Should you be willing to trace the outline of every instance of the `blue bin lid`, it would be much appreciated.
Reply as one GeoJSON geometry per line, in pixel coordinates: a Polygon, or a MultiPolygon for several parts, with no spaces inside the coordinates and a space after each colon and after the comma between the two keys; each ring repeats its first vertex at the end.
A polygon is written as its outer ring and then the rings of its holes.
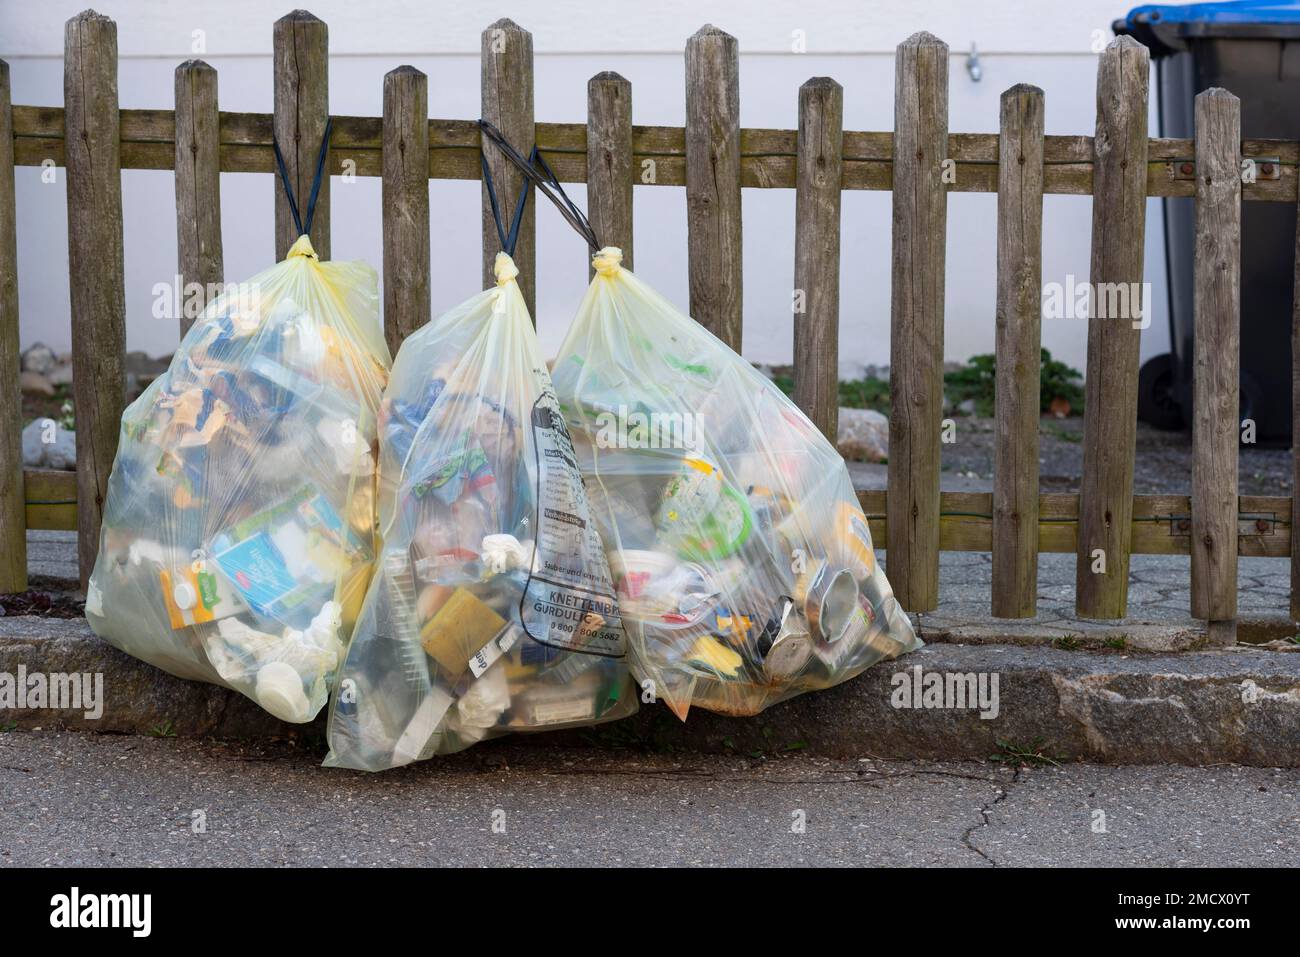
{"type": "Polygon", "coordinates": [[[1220,2],[1209,2],[1178,5],[1147,4],[1136,7],[1129,12],[1125,19],[1130,25],[1140,18],[1157,19],[1167,23],[1203,22],[1208,23],[1300,23],[1300,0],[1220,0],[1220,2]]]}
{"type": "Polygon", "coordinates": [[[1124,18],[1113,22],[1114,33],[1131,35],[1151,48],[1153,55],[1160,56],[1187,51],[1187,40],[1221,38],[1272,40],[1300,38],[1300,0],[1220,0],[1220,2],[1206,2],[1177,5],[1147,4],[1135,7],[1124,18]]]}

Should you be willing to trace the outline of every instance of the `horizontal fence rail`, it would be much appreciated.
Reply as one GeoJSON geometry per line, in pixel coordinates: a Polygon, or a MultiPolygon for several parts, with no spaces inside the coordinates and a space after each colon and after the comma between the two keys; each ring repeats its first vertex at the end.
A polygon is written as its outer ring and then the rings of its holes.
{"type": "MultiPolygon", "coordinates": [[[[1131,553],[1146,555],[1191,554],[1192,516],[1190,495],[1134,495],[1131,553]]],[[[1292,498],[1279,496],[1239,496],[1237,518],[1237,554],[1247,557],[1290,557],[1292,498]]],[[[940,497],[940,546],[943,551],[991,552],[994,532],[993,493],[944,491],[940,497]]],[[[76,482],[74,473],[42,469],[26,471],[26,524],[29,529],[54,530],[76,529],[76,482]]],[[[1075,554],[1077,547],[1078,493],[1055,492],[1038,494],[1038,552],[1075,554]]],[[[875,546],[887,547],[888,535],[885,519],[888,494],[885,490],[859,490],[856,495],[868,518],[875,546]]]]}
{"type": "MultiPolygon", "coordinates": [[[[1135,495],[1132,501],[1131,546],[1132,554],[1159,555],[1191,554],[1193,512],[1189,495],[1135,495]]],[[[1239,496],[1236,518],[1237,555],[1251,557],[1286,557],[1291,554],[1292,498],[1279,496],[1239,496]]],[[[991,552],[995,526],[992,492],[942,492],[940,498],[940,540],[942,550],[991,552]]],[[[1079,524],[1079,494],[1064,493],[1040,493],[1038,497],[1038,551],[1042,553],[1076,553],[1079,524]]],[[[888,535],[885,520],[888,492],[876,490],[858,491],[859,502],[867,514],[874,543],[879,547],[887,547],[888,535]]]]}
{"type": "MultiPolygon", "coordinates": [[[[743,128],[739,130],[740,184],[747,188],[796,188],[797,130],[743,128]]],[[[686,151],[684,127],[632,126],[632,167],[635,185],[686,186],[686,151]],[[649,182],[641,176],[646,160],[654,161],[655,177],[649,182]]],[[[129,109],[121,111],[122,168],[164,170],[174,169],[174,111],[129,109]]],[[[223,172],[274,172],[271,114],[220,112],[220,167],[223,172]]],[[[1258,179],[1242,187],[1245,200],[1292,202],[1297,200],[1296,171],[1300,158],[1300,142],[1246,138],[1241,145],[1242,157],[1258,160],[1258,179]]],[[[474,120],[428,120],[431,179],[480,180],[480,133],[474,120]]],[[[893,132],[843,131],[842,190],[893,190],[893,132]]],[[[1091,196],[1093,189],[1094,137],[1049,135],[1044,137],[1044,193],[1091,196]]],[[[63,109],[55,107],[13,106],[15,162],[21,166],[39,166],[48,159],[61,166],[64,161],[63,109]]],[[[382,117],[333,116],[331,170],[339,176],[349,160],[358,176],[382,176],[382,117]]],[[[1191,139],[1149,138],[1147,152],[1146,195],[1153,197],[1195,197],[1194,145],[1191,139]]],[[[948,133],[947,156],[958,164],[951,192],[998,192],[999,134],[948,133]]],[[[562,182],[587,182],[587,124],[537,122],[536,145],[562,182]]]]}
{"type": "MultiPolygon", "coordinates": [[[[948,131],[948,46],[920,32],[897,47],[894,131],[843,131],[844,89],[831,78],[812,78],[791,99],[797,130],[740,128],[739,47],[734,37],[708,25],[684,42],[684,126],[634,126],[631,83],[616,73],[599,73],[587,84],[588,115],[584,123],[538,123],[534,119],[533,36],[510,20],[499,20],[481,35],[481,112],[523,150],[535,145],[563,182],[586,182],[591,221],[632,263],[634,186],[685,186],[690,306],[695,317],[738,350],[743,340],[741,189],[796,190],[794,348],[794,399],[832,439],[838,408],[840,198],[843,190],[892,190],[891,445],[888,490],[857,493],[900,600],[908,611],[926,612],[938,604],[941,550],[993,553],[992,613],[1012,619],[1036,614],[1038,555],[1076,554],[1079,616],[1111,619],[1125,614],[1131,554],[1191,555],[1192,614],[1207,621],[1212,642],[1234,640],[1237,556],[1292,557],[1292,609],[1300,608],[1300,543],[1292,544],[1293,496],[1240,496],[1236,476],[1241,201],[1298,203],[1299,142],[1240,138],[1240,104],[1223,90],[1198,96],[1194,138],[1147,136],[1148,53],[1130,37],[1117,38],[1098,57],[1095,136],[1043,135],[1049,104],[1040,90],[1022,84],[1005,91],[997,134],[948,131]],[[1188,197],[1196,204],[1196,401],[1191,495],[1133,495],[1138,330],[1094,310],[1090,318],[1083,479],[1078,493],[1043,493],[1038,486],[1038,364],[1041,324],[1043,195],[1093,196],[1091,283],[1142,281],[1147,198],[1188,197]],[[997,291],[995,303],[997,455],[992,493],[940,491],[947,194],[955,192],[996,193],[997,291]]],[[[103,489],[121,414],[124,325],[120,169],[175,170],[179,272],[186,281],[222,280],[219,172],[275,172],[274,139],[282,144],[288,175],[302,193],[326,129],[329,174],[382,177],[385,334],[393,350],[430,316],[430,180],[481,180],[484,155],[476,121],[427,119],[428,79],[415,68],[401,65],[384,76],[382,117],[330,116],[328,92],[328,28],[313,15],[298,10],[273,24],[274,113],[221,112],[216,70],[196,60],[176,68],[174,109],[117,109],[117,25],[89,10],[67,23],[64,107],[10,106],[8,68],[0,68],[0,362],[18,361],[13,182],[17,166],[65,166],[68,178],[78,472],[19,471],[17,390],[5,382],[0,407],[9,440],[0,449],[0,520],[6,528],[77,529],[83,581],[94,559],[103,489]]],[[[535,292],[533,204],[529,204],[515,257],[530,306],[535,292]]],[[[12,548],[0,560],[0,592],[26,587],[22,535],[5,535],[12,548]]],[[[486,157],[509,216],[519,176],[491,149],[486,157]]],[[[327,176],[312,229],[315,248],[328,257],[330,216],[327,176]]],[[[275,186],[278,254],[294,239],[279,189],[275,186]]],[[[496,239],[484,195],[484,275],[489,277],[496,239]]],[[[1300,357],[1300,298],[1297,294],[1295,354],[1300,357]]],[[[1292,396],[1300,411],[1300,374],[1292,396]]]]}

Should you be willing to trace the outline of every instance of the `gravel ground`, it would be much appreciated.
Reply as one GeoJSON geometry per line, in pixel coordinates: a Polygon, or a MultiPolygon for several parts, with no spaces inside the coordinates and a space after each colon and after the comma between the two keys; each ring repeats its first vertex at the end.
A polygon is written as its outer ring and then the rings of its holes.
{"type": "MultiPolygon", "coordinates": [[[[1190,433],[1161,431],[1138,422],[1135,479],[1135,494],[1190,494],[1192,462],[1190,433]]],[[[952,479],[978,479],[981,486],[991,488],[996,441],[993,419],[973,417],[956,418],[956,442],[942,446],[943,487],[972,488],[952,479]]],[[[1040,423],[1040,487],[1045,491],[1077,491],[1083,468],[1083,417],[1062,419],[1044,417],[1040,423]]],[[[1288,449],[1244,446],[1239,455],[1240,495],[1290,495],[1293,484],[1292,452],[1288,449]]]]}

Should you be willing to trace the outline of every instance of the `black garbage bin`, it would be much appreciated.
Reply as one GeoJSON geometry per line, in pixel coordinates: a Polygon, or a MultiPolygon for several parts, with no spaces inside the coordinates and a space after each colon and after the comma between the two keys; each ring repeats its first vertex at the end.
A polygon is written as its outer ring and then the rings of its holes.
{"type": "MultiPolygon", "coordinates": [[[[1243,138],[1300,140],[1300,1],[1245,0],[1176,6],[1148,5],[1137,7],[1112,26],[1116,34],[1128,34],[1149,47],[1156,66],[1159,130],[1163,137],[1192,138],[1195,95],[1210,87],[1223,87],[1241,98],[1243,138]]],[[[1291,335],[1296,216],[1296,204],[1271,202],[1243,203],[1241,281],[1241,416],[1255,420],[1257,442],[1286,445],[1291,439],[1291,335]]],[[[1139,417],[1157,426],[1177,429],[1190,422],[1193,384],[1194,199],[1181,197],[1163,199],[1171,352],[1147,361],[1140,374],[1139,417]]],[[[1257,176],[1272,174],[1258,159],[1257,176]]]]}

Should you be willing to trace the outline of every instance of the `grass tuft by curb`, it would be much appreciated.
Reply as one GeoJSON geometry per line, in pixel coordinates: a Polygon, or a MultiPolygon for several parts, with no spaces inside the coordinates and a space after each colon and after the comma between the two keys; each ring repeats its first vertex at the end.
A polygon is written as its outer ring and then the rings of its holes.
{"type": "Polygon", "coordinates": [[[1045,752],[1043,738],[1035,738],[1027,744],[1019,744],[999,739],[997,743],[999,751],[989,757],[989,761],[1003,764],[1014,769],[1038,766],[1053,766],[1060,767],[1069,757],[1062,755],[1050,755],[1045,752]]]}

